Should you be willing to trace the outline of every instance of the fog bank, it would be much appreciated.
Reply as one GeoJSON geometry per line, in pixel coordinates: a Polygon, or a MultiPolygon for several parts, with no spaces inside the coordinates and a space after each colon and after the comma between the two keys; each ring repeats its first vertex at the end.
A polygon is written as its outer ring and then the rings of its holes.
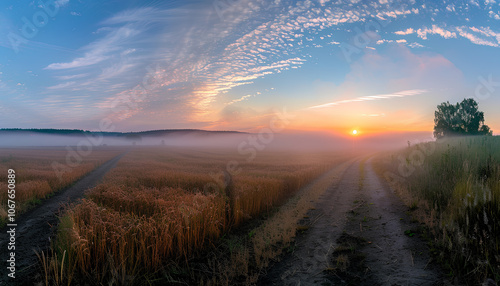
{"type": "Polygon", "coordinates": [[[6,132],[0,133],[0,147],[37,147],[60,146],[164,146],[187,147],[211,147],[226,148],[234,150],[244,150],[250,148],[258,150],[277,150],[334,151],[340,150],[357,151],[373,151],[398,149],[421,142],[433,140],[431,132],[406,132],[343,136],[331,133],[323,132],[298,131],[278,133],[268,133],[262,132],[256,133],[220,132],[196,131],[188,131],[176,132],[170,131],[166,133],[151,132],[129,133],[122,135],[105,135],[98,133],[91,133],[67,135],[49,134],[43,134],[35,132],[6,132]]]}

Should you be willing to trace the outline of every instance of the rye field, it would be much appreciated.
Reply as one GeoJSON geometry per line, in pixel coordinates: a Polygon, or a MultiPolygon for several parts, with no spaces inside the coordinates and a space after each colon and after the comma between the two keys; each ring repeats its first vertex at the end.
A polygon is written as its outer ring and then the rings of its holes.
{"type": "MultiPolygon", "coordinates": [[[[42,254],[41,258],[46,285],[69,284],[82,280],[97,285],[106,281],[114,281],[119,284],[143,285],[175,282],[176,277],[183,277],[183,283],[199,283],[204,280],[189,280],[182,272],[189,272],[193,262],[208,256],[230,240],[223,240],[229,235],[247,228],[264,216],[269,215],[294,195],[301,188],[345,158],[338,153],[323,153],[262,151],[252,160],[235,152],[219,149],[201,149],[150,147],[146,148],[136,148],[125,155],[114,169],[106,174],[102,183],[87,192],[82,202],[71,207],[60,220],[57,236],[50,255],[42,254]]],[[[243,258],[238,255],[246,264],[251,263],[250,256],[243,258]]],[[[234,249],[229,246],[229,253],[221,254],[230,256],[234,249]]],[[[205,279],[219,282],[222,277],[205,279]]],[[[211,273],[215,276],[225,274],[211,273]]]]}

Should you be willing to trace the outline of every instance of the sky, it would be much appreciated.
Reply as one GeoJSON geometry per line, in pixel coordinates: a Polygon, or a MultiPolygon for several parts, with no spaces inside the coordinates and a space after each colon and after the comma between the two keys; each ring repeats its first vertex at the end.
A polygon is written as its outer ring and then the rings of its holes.
{"type": "Polygon", "coordinates": [[[343,135],[358,129],[358,135],[405,132],[432,132],[434,113],[438,104],[447,101],[454,103],[467,98],[475,98],[485,115],[485,122],[498,135],[500,128],[500,0],[437,1],[345,0],[288,1],[284,0],[126,1],[60,0],[24,1],[3,0],[0,4],[0,128],[63,128],[93,130],[135,131],[179,128],[257,132],[272,125],[276,116],[286,116],[281,130],[325,131],[343,135]]]}

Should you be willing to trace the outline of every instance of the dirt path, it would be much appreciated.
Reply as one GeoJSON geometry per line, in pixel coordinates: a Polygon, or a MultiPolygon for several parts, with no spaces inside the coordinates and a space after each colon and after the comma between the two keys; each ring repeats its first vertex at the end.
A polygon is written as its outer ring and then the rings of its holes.
{"type": "Polygon", "coordinates": [[[58,221],[57,215],[63,206],[68,203],[73,202],[82,197],[86,190],[95,187],[107,172],[111,169],[115,167],[117,163],[126,153],[123,153],[106,162],[78,181],[74,185],[46,200],[40,205],[17,218],[16,239],[15,245],[16,261],[16,279],[7,277],[7,266],[8,252],[7,245],[9,237],[7,235],[8,227],[2,228],[0,236],[0,250],[1,268],[0,285],[33,285],[33,283],[28,282],[36,269],[34,267],[39,260],[34,251],[48,250],[50,243],[50,238],[56,229],[58,221]]]}
{"type": "Polygon", "coordinates": [[[390,190],[384,181],[380,180],[374,171],[370,160],[365,162],[357,160],[347,169],[339,182],[329,188],[316,204],[315,209],[310,211],[302,223],[310,228],[297,237],[294,252],[284,257],[282,261],[273,266],[261,281],[261,285],[443,285],[443,276],[436,266],[432,264],[427,248],[417,231],[418,226],[411,222],[406,212],[408,210],[390,190]]]}

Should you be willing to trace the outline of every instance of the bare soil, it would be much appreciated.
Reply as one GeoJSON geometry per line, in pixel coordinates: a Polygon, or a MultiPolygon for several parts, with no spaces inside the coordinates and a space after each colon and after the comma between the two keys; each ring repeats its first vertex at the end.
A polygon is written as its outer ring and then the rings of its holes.
{"type": "Polygon", "coordinates": [[[116,166],[117,162],[126,154],[123,153],[106,162],[85,176],[70,187],[57,193],[53,196],[45,200],[39,205],[33,209],[17,218],[15,249],[16,267],[16,278],[13,279],[7,276],[7,260],[10,251],[6,248],[9,238],[7,232],[10,228],[7,226],[0,230],[0,252],[1,266],[0,285],[32,285],[38,270],[36,266],[39,260],[35,252],[47,251],[50,246],[50,241],[57,229],[58,219],[68,204],[76,202],[83,197],[85,191],[96,186],[107,172],[116,166]]]}
{"type": "Polygon", "coordinates": [[[340,181],[329,187],[322,197],[318,201],[315,206],[301,222],[293,251],[283,257],[270,268],[260,281],[259,285],[449,285],[439,266],[433,262],[419,225],[411,220],[409,209],[401,202],[384,181],[377,176],[372,166],[371,160],[365,161],[358,160],[347,168],[340,181]]]}

